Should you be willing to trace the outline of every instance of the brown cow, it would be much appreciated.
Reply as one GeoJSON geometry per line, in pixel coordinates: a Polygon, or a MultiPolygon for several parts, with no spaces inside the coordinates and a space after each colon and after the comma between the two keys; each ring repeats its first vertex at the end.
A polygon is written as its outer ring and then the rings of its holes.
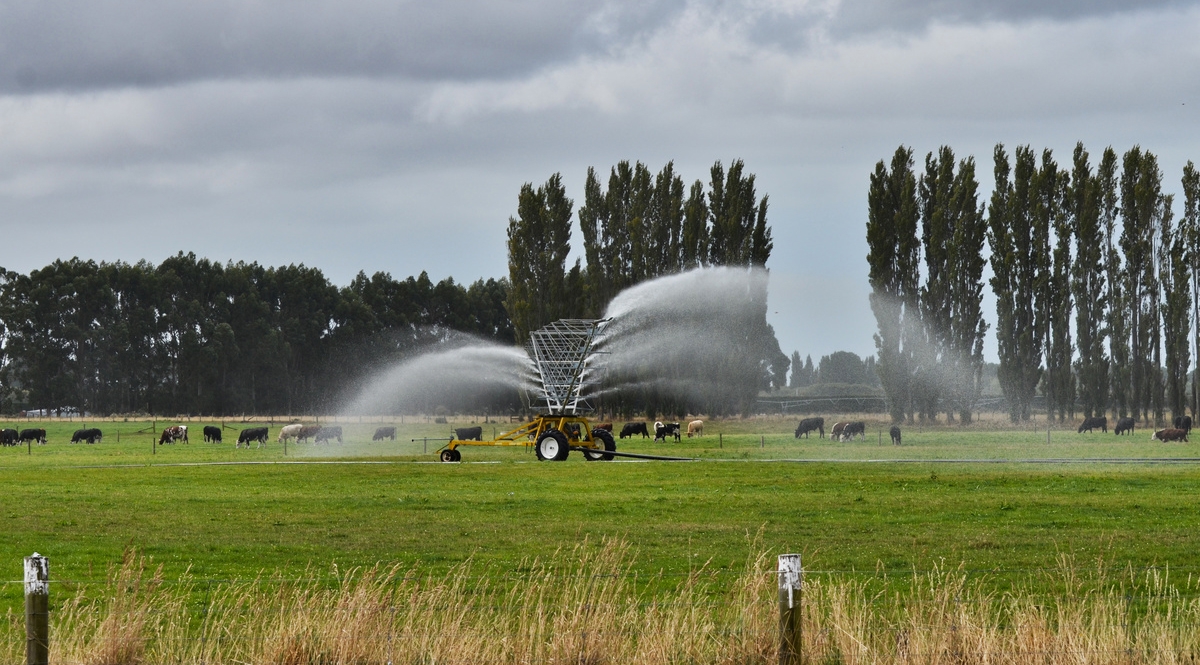
{"type": "Polygon", "coordinates": [[[1154,432],[1151,437],[1152,441],[1156,439],[1163,442],[1188,442],[1187,433],[1184,429],[1167,428],[1154,432]]]}
{"type": "Polygon", "coordinates": [[[315,437],[320,432],[322,428],[320,425],[310,424],[303,424],[296,435],[297,442],[307,443],[309,439],[315,437]]]}
{"type": "Polygon", "coordinates": [[[847,422],[839,422],[834,424],[830,432],[830,440],[836,439],[840,440],[843,432],[849,423],[847,422]]]}

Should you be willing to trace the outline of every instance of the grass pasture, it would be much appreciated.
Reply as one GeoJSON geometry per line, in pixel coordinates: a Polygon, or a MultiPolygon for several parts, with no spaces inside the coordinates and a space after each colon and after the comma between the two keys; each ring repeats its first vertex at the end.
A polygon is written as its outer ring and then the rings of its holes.
{"type": "MultiPolygon", "coordinates": [[[[629,577],[621,583],[645,593],[741,604],[732,614],[714,608],[708,629],[726,631],[761,604],[747,597],[773,591],[758,578],[770,574],[771,553],[802,552],[808,579],[822,584],[830,613],[853,599],[862,624],[884,589],[944,599],[930,575],[989,604],[996,593],[1021,592],[1022,611],[1040,612],[1039,598],[1075,594],[1076,573],[1062,574],[1063,567],[1112,571],[1103,593],[1104,613],[1120,605],[1120,586],[1161,574],[1181,583],[1171,602],[1189,603],[1200,594],[1200,444],[1153,443],[1142,429],[1134,437],[1077,433],[1071,428],[1009,430],[997,419],[965,427],[905,428],[903,446],[880,445],[880,423],[869,423],[866,441],[795,440],[795,419],[762,418],[709,422],[705,437],[657,444],[648,439],[618,440],[618,450],[693,458],[691,462],[634,461],[538,463],[529,449],[464,448],[461,465],[435,462],[440,441],[412,442],[411,438],[445,439],[450,427],[473,424],[398,423],[398,441],[370,442],[376,423],[342,422],[346,443],[289,445],[287,456],[273,438],[266,447],[234,450],[235,429],[220,446],[202,443],[201,422],[190,422],[192,443],[155,447],[149,422],[86,422],[106,431],[103,443],[67,444],[79,422],[13,423],[14,428],[45,426],[49,445],[0,449],[0,554],[1,580],[19,580],[21,558],[35,550],[50,556],[56,594],[85,599],[104,595],[111,569],[133,547],[175,592],[167,601],[194,620],[212,593],[254,593],[255,579],[315,579],[321,588],[348,594],[345,572],[380,566],[439,578],[462,594],[499,593],[527,584],[549,565],[572,571],[580,543],[617,543],[617,554],[592,554],[629,577]]],[[[728,649],[769,650],[770,617],[754,614],[756,637],[728,649]]],[[[20,584],[4,583],[0,600],[16,618],[21,608],[20,584]]],[[[73,629],[85,637],[105,628],[78,615],[73,629]]],[[[895,634],[865,632],[860,640],[897,645],[895,634]]],[[[826,655],[853,645],[817,641],[811,648],[826,655]]],[[[298,597],[315,598],[326,592],[295,587],[298,597]]],[[[644,600],[626,609],[643,622],[644,600]]],[[[247,636],[261,651],[268,647],[262,635],[247,636]]],[[[652,621],[685,621],[665,614],[652,621]]]]}

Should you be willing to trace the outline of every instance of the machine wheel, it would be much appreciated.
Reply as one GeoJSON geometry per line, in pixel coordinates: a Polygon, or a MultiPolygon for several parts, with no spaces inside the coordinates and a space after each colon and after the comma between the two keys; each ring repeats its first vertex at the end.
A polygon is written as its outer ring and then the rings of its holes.
{"type": "MultiPolygon", "coordinates": [[[[597,429],[592,432],[593,438],[602,445],[604,451],[612,452],[616,450],[616,444],[610,432],[601,429],[597,429]]],[[[614,456],[610,454],[592,450],[585,450],[583,453],[586,460],[591,461],[611,461],[614,456]]]]}
{"type": "Polygon", "coordinates": [[[461,460],[461,455],[458,451],[447,448],[441,451],[440,458],[442,462],[456,462],[461,460]]]}
{"type": "Polygon", "coordinates": [[[544,432],[537,442],[535,448],[535,452],[539,460],[547,461],[562,461],[566,459],[569,453],[569,447],[567,438],[561,431],[551,429],[544,432]]]}

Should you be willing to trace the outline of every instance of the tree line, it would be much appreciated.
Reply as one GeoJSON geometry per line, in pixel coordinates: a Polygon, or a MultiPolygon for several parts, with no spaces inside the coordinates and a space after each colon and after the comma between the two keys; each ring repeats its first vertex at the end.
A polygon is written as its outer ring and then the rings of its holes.
{"type": "MultiPolygon", "coordinates": [[[[583,258],[568,266],[575,204],[567,194],[560,174],[553,174],[542,186],[526,183],[520,190],[516,215],[508,221],[509,290],[507,305],[517,339],[525,339],[529,332],[559,318],[599,318],[616,294],[643,281],[697,267],[716,266],[763,267],[772,252],[771,230],[767,222],[768,196],[758,196],[754,177],[738,159],[726,169],[719,160],[710,168],[708,184],[696,179],[688,186],[670,161],[655,174],[644,163],[623,161],[610,168],[606,182],[595,168],[588,168],[578,220],[583,237],[583,258]]],[[[773,329],[766,322],[765,294],[746,321],[737,322],[743,350],[736,358],[692,357],[667,359],[637,376],[609,376],[605,381],[644,385],[668,381],[720,389],[687,390],[647,387],[623,390],[606,400],[604,408],[622,413],[737,413],[752,410],[759,389],[786,385],[790,358],[780,350],[773,329]]]]}
{"type": "Polygon", "coordinates": [[[870,180],[867,229],[872,307],[877,323],[878,368],[893,419],[934,418],[942,411],[968,422],[981,386],[982,342],[987,329],[981,310],[984,265],[990,261],[997,311],[998,378],[1014,422],[1030,419],[1032,400],[1040,389],[1050,415],[1059,419],[1108,414],[1162,423],[1168,410],[1174,416],[1197,412],[1197,375],[1191,364],[1200,340],[1200,250],[1200,177],[1191,161],[1183,169],[1183,215],[1176,220],[1173,195],[1163,191],[1163,175],[1154,154],[1135,146],[1120,156],[1109,146],[1094,167],[1082,143],[1075,146],[1069,166],[1059,166],[1052,151],[1018,146],[1011,157],[1002,144],[993,151],[994,190],[986,205],[978,200],[973,158],[955,162],[950,147],[926,156],[924,173],[915,173],[912,149],[900,146],[888,164],[880,160],[870,180]],[[986,239],[991,258],[982,252],[986,239]]]}
{"type": "Polygon", "coordinates": [[[386,273],[358,274],[347,287],[334,286],[318,269],[301,266],[264,267],[256,263],[220,263],[181,253],[158,264],[61,260],[27,274],[5,271],[0,274],[0,323],[4,350],[0,363],[0,410],[11,413],[30,408],[78,408],[92,413],[207,414],[217,415],[329,412],[364,376],[458,330],[511,345],[514,331],[504,305],[509,291],[505,280],[481,280],[465,287],[449,278],[435,284],[425,273],[399,281],[386,273]]]}

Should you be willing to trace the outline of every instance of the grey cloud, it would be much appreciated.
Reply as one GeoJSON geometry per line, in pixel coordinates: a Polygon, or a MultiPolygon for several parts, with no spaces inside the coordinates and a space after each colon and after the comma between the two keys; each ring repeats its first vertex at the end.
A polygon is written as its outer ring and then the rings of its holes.
{"type": "Polygon", "coordinates": [[[642,2],[568,2],[556,0],[469,0],[458,2],[315,1],[300,3],[283,0],[168,3],[151,0],[78,0],[48,3],[37,0],[12,0],[0,3],[0,90],[17,92],[167,85],[204,79],[347,76],[395,76],[419,79],[501,77],[517,75],[587,52],[599,52],[612,47],[615,40],[634,39],[680,10],[681,0],[642,2]]]}
{"type": "Polygon", "coordinates": [[[844,0],[829,25],[832,34],[886,31],[905,32],[922,30],[933,23],[974,23],[990,21],[1021,22],[1036,20],[1077,20],[1129,12],[1191,6],[1197,4],[1192,0],[1145,0],[1134,3],[1124,0],[1009,0],[1002,2],[990,0],[844,0]]]}

